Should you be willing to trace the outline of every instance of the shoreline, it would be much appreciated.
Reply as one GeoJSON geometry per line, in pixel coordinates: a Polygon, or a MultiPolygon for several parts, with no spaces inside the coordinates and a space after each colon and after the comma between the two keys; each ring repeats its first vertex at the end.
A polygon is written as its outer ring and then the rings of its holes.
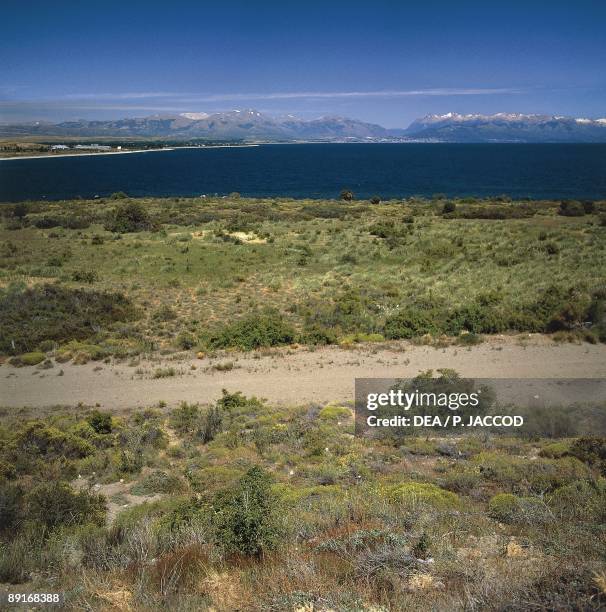
{"type": "Polygon", "coordinates": [[[168,147],[153,149],[127,150],[123,151],[104,151],[80,153],[71,153],[49,154],[32,155],[8,157],[0,157],[0,161],[28,160],[37,159],[48,159],[74,157],[112,155],[161,152],[178,150],[183,149],[204,149],[227,148],[239,148],[256,147],[261,145],[252,144],[226,145],[211,145],[199,147],[197,146],[184,146],[168,147]]]}

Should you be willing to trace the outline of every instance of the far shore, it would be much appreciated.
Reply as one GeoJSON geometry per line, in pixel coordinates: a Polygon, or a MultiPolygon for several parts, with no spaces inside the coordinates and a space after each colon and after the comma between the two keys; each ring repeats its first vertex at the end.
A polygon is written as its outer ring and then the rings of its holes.
{"type": "Polygon", "coordinates": [[[115,151],[95,151],[64,153],[57,154],[51,153],[41,153],[37,155],[18,156],[6,157],[0,157],[0,161],[21,160],[25,160],[45,158],[75,157],[88,156],[112,155],[172,151],[182,149],[199,149],[222,148],[232,148],[255,147],[260,145],[252,143],[250,144],[236,144],[232,145],[228,144],[200,146],[185,146],[167,147],[151,149],[125,150],[115,151]]]}

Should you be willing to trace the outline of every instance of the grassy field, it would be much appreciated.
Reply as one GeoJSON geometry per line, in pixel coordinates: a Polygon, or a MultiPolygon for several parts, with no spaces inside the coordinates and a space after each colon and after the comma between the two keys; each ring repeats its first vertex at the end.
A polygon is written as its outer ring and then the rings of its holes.
{"type": "Polygon", "coordinates": [[[458,201],[412,199],[380,203],[297,200],[251,200],[234,198],[116,199],[3,206],[4,226],[0,233],[0,282],[3,286],[0,324],[5,340],[0,351],[8,355],[54,350],[70,355],[123,357],[137,352],[242,348],[293,343],[320,344],[401,338],[424,338],[428,342],[465,336],[467,342],[476,342],[480,334],[510,331],[554,332],[595,342],[605,337],[603,328],[606,257],[605,203],[573,203],[570,211],[558,202],[458,201]],[[69,330],[57,329],[56,323],[73,304],[78,290],[93,297],[110,292],[132,306],[132,312],[98,313],[69,330]],[[54,315],[44,291],[49,284],[54,287],[54,315]],[[18,306],[25,298],[29,305],[26,313],[18,306]]]}

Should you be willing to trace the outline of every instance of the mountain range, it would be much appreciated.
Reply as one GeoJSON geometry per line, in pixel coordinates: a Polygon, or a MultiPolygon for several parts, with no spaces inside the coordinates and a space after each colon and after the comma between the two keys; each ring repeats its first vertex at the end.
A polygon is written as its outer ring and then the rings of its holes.
{"type": "Polygon", "coordinates": [[[0,124],[0,136],[7,138],[29,137],[118,138],[151,138],[177,140],[199,140],[259,142],[302,142],[309,141],[332,142],[532,142],[606,142],[606,119],[593,119],[556,116],[501,113],[490,115],[449,113],[441,115],[428,115],[414,121],[407,129],[388,129],[376,124],[335,116],[304,120],[291,115],[275,117],[252,110],[235,110],[215,113],[193,112],[114,120],[76,120],[57,123],[37,122],[14,124],[0,124]]]}

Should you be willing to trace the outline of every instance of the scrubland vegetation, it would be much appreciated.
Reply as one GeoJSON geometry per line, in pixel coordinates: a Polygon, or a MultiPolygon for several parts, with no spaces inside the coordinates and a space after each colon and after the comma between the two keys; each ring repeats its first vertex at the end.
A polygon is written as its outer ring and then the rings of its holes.
{"type": "Polygon", "coordinates": [[[389,202],[349,200],[338,201],[248,200],[235,195],[225,198],[130,199],[123,193],[95,201],[34,202],[3,206],[0,254],[0,351],[19,365],[41,353],[81,361],[114,356],[118,358],[154,351],[249,349],[295,343],[314,345],[400,339],[477,343],[483,334],[519,331],[554,333],[556,338],[597,342],[606,339],[604,319],[606,252],[605,202],[510,202],[506,197],[480,201],[413,198],[389,202]]]}
{"type": "MultiPolygon", "coordinates": [[[[112,412],[112,406],[62,406],[44,409],[0,409],[0,583],[11,591],[62,591],[69,609],[180,610],[458,610],[599,609],[606,605],[606,442],[603,436],[603,411],[586,413],[602,425],[586,436],[568,412],[536,413],[533,426],[516,438],[488,429],[465,433],[427,431],[415,436],[355,437],[352,407],[333,403],[279,407],[231,390],[211,405],[163,403],[137,411],[112,412]]],[[[437,345],[478,343],[486,333],[547,332],[556,340],[596,342],[606,341],[606,203],[424,199],[356,201],[348,190],[341,201],[248,200],[234,195],[227,198],[132,199],[121,193],[95,201],[39,202],[0,206],[0,355],[14,366],[52,367],[54,362],[127,359],[135,368],[140,354],[220,353],[217,372],[235,367],[226,352],[300,343],[311,346],[406,339],[437,345]]],[[[151,378],[173,378],[181,369],[163,364],[151,378]]]]}
{"type": "Polygon", "coordinates": [[[598,609],[606,603],[604,566],[606,503],[606,443],[603,437],[545,438],[546,431],[515,439],[488,430],[464,435],[354,438],[352,410],[341,405],[277,408],[240,394],[226,392],[211,406],[183,404],[171,410],[161,406],[119,415],[84,406],[52,409],[45,415],[4,411],[0,433],[0,579],[11,591],[64,591],[69,609],[361,610],[476,609],[598,609]]]}

